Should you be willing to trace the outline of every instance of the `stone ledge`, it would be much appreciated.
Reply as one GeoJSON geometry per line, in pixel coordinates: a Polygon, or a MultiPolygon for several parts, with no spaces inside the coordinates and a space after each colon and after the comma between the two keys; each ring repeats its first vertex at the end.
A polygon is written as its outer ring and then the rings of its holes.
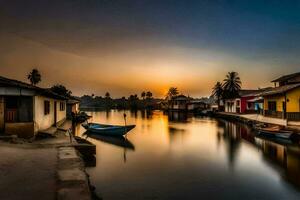
{"type": "Polygon", "coordinates": [[[78,199],[88,200],[91,199],[91,194],[89,186],[89,183],[87,175],[85,171],[83,160],[81,158],[78,154],[74,147],[58,147],[58,161],[57,172],[58,184],[57,199],[61,200],[78,199]]]}

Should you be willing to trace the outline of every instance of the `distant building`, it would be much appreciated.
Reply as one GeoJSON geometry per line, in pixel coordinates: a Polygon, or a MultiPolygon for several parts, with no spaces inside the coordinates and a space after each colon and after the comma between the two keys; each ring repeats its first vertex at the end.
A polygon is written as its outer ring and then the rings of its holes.
{"type": "Polygon", "coordinates": [[[175,97],[174,97],[170,100],[168,102],[168,109],[171,110],[177,110],[186,111],[188,108],[188,104],[190,100],[190,98],[185,96],[186,95],[179,95],[175,97]]]}
{"type": "Polygon", "coordinates": [[[66,112],[67,116],[68,119],[72,119],[72,113],[76,114],[79,113],[79,105],[81,101],[80,98],[79,98],[72,96],[67,100],[67,108],[66,112]]]}
{"type": "Polygon", "coordinates": [[[29,138],[34,136],[38,131],[46,129],[52,126],[56,126],[61,123],[66,119],[66,104],[67,98],[57,94],[48,89],[45,89],[38,87],[19,81],[2,77],[0,75],[0,132],[8,134],[15,134],[20,137],[29,138]]]}
{"type": "Polygon", "coordinates": [[[261,94],[264,99],[264,116],[286,119],[288,124],[300,124],[300,73],[293,73],[295,74],[286,75],[272,81],[275,83],[275,87],[261,94]]]}
{"type": "Polygon", "coordinates": [[[210,105],[200,100],[190,100],[187,104],[187,110],[190,111],[200,111],[204,110],[209,109],[210,106],[208,106],[210,105]]]}

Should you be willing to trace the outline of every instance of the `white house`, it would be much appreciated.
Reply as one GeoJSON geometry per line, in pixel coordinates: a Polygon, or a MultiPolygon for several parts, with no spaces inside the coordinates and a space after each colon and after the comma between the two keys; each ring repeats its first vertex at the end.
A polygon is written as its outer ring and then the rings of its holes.
{"type": "Polygon", "coordinates": [[[19,81],[2,77],[0,75],[0,133],[15,134],[20,137],[29,138],[34,136],[38,131],[47,129],[52,126],[56,126],[63,122],[66,118],[66,104],[67,98],[59,95],[49,90],[38,87],[19,81]]]}

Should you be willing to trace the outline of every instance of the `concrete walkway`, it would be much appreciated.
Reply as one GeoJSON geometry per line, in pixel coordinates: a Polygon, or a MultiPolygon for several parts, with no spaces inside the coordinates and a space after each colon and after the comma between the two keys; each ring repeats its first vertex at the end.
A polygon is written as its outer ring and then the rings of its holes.
{"type": "Polygon", "coordinates": [[[19,200],[30,200],[35,199],[52,200],[56,198],[56,176],[57,154],[57,148],[35,148],[24,146],[1,143],[0,146],[0,175],[1,179],[0,184],[0,199],[19,200]]]}

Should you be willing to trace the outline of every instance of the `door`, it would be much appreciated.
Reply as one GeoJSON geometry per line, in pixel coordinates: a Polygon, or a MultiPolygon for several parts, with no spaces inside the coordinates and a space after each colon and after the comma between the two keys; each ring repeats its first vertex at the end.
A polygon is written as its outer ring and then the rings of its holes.
{"type": "Polygon", "coordinates": [[[56,127],[57,117],[57,103],[55,100],[54,105],[54,124],[56,127]]]}

